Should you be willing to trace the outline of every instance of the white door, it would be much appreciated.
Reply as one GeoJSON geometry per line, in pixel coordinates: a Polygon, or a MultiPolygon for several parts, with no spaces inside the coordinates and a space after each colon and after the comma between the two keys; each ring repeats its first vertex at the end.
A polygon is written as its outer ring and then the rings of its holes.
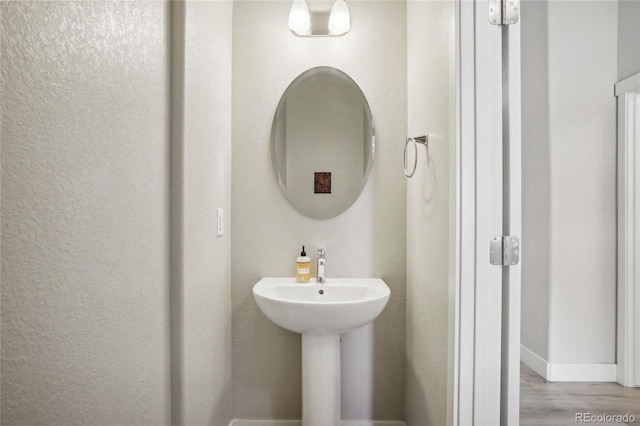
{"type": "MultiPolygon", "coordinates": [[[[517,425],[519,413],[520,283],[520,265],[498,266],[490,264],[490,242],[493,238],[512,235],[519,238],[521,229],[520,216],[520,42],[519,23],[503,26],[490,24],[490,13],[501,7],[500,3],[487,0],[460,0],[458,14],[459,42],[458,51],[459,93],[458,116],[458,236],[457,339],[454,409],[453,423],[459,425],[517,425]]],[[[518,7],[516,2],[506,1],[506,7],[518,7]]]]}

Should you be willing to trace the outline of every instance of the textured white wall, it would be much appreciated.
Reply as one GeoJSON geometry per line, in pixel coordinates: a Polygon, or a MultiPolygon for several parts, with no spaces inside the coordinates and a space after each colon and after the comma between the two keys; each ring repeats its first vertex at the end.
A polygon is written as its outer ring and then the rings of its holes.
{"type": "Polygon", "coordinates": [[[294,36],[286,26],[290,3],[275,1],[242,2],[234,3],[233,24],[233,101],[232,216],[233,400],[235,418],[301,418],[301,395],[300,336],[275,326],[259,312],[251,293],[252,286],[263,276],[293,276],[295,259],[303,243],[314,260],[318,246],[327,250],[327,275],[335,277],[381,276],[391,288],[391,298],[385,310],[372,326],[346,335],[343,342],[343,379],[342,397],[344,418],[404,419],[406,208],[405,180],[401,166],[403,143],[406,132],[406,3],[398,1],[351,2],[352,29],[346,36],[329,38],[302,38],[294,36]],[[315,220],[303,216],[290,206],[279,190],[271,165],[269,142],[272,118],[281,95],[291,81],[306,69],[326,64],[342,69],[359,84],[370,104],[376,125],[376,159],[367,186],[353,206],[340,216],[327,220],[315,220]]]}
{"type": "Polygon", "coordinates": [[[231,419],[231,317],[230,294],[230,227],[231,129],[231,33],[232,1],[173,3],[174,18],[173,82],[174,94],[172,116],[174,127],[172,153],[173,208],[181,213],[172,216],[172,226],[176,235],[173,259],[175,271],[172,293],[173,373],[174,378],[172,424],[225,426],[231,419]],[[216,208],[224,208],[227,225],[223,236],[217,237],[216,208]],[[183,25],[175,23],[181,18],[183,25]]]}
{"type": "Polygon", "coordinates": [[[640,1],[636,0],[618,0],[618,81],[626,78],[640,71],[640,1]]]}
{"type": "MultiPolygon", "coordinates": [[[[552,363],[615,363],[615,300],[616,158],[615,99],[612,94],[617,75],[617,2],[603,1],[547,1],[547,27],[527,25],[523,15],[523,31],[535,31],[540,38],[535,49],[523,49],[524,67],[537,60],[527,55],[532,54],[547,60],[547,71],[537,64],[538,76],[531,75],[535,69],[527,70],[531,78],[543,78],[536,83],[525,83],[523,94],[523,180],[524,236],[540,232],[535,238],[542,244],[533,255],[523,261],[523,295],[523,344],[527,346],[527,340],[544,351],[543,334],[538,313],[548,310],[548,357],[538,354],[552,363]],[[549,286],[548,309],[545,304],[545,282],[549,286]],[[546,239],[545,227],[550,228],[549,243],[541,241],[546,239]],[[526,97],[532,90],[540,90],[536,97],[526,97]],[[537,296],[530,299],[526,296],[536,292],[537,296]],[[540,307],[526,306],[538,302],[540,307]],[[548,243],[549,253],[543,253],[548,243]],[[537,330],[527,330],[532,324],[537,330]]],[[[530,250],[534,244],[523,239],[524,249],[530,250]]]]}
{"type": "Polygon", "coordinates": [[[453,57],[455,2],[444,1],[408,1],[407,6],[407,24],[409,29],[407,39],[408,107],[408,135],[417,136],[430,132],[429,157],[421,145],[418,150],[418,167],[413,178],[408,180],[407,193],[407,346],[406,397],[407,423],[412,426],[446,424],[447,393],[448,301],[449,210],[450,150],[455,143],[454,133],[449,132],[456,113],[450,109],[454,104],[454,86],[455,72],[453,57]]]}
{"type": "Polygon", "coordinates": [[[165,3],[159,2],[1,2],[2,94],[1,98],[2,170],[2,385],[2,424],[165,424],[169,422],[168,296],[168,164],[165,3]]]}

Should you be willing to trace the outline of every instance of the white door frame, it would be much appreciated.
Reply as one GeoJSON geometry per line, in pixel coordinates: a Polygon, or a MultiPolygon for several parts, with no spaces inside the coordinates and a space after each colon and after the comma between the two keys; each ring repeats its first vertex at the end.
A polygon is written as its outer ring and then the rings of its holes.
{"type": "Polygon", "coordinates": [[[618,284],[617,331],[617,382],[624,386],[640,386],[640,290],[638,286],[640,282],[640,272],[637,267],[640,263],[640,222],[637,218],[640,207],[640,149],[636,148],[640,145],[640,72],[614,85],[617,98],[618,130],[618,284]]]}
{"type": "MultiPolygon", "coordinates": [[[[509,183],[505,188],[505,214],[508,218],[503,231],[507,235],[522,236],[522,193],[521,106],[521,27],[518,23],[503,27],[503,61],[503,74],[507,81],[508,93],[506,97],[508,102],[505,106],[504,134],[507,139],[505,144],[508,148],[505,157],[504,171],[509,183]]],[[[502,412],[501,425],[519,426],[520,396],[520,361],[521,339],[521,275],[522,269],[521,264],[503,269],[505,281],[503,288],[502,361],[501,406],[502,412]]],[[[521,250],[521,260],[523,255],[521,250]]]]}
{"type": "Polygon", "coordinates": [[[491,237],[503,235],[505,231],[520,236],[520,39],[519,26],[501,27],[490,25],[488,20],[489,0],[459,0],[456,11],[457,37],[456,68],[457,77],[456,94],[456,198],[455,269],[451,275],[454,294],[453,372],[450,390],[453,399],[450,425],[518,425],[519,407],[520,290],[520,266],[502,268],[489,264],[489,242],[491,237]],[[503,116],[503,55],[511,60],[506,61],[511,89],[505,107],[508,113],[503,116]],[[503,195],[503,169],[507,174],[510,184],[503,195]],[[503,310],[503,280],[510,283],[504,295],[508,302],[503,310]],[[503,132],[509,143],[503,162],[503,132]],[[508,220],[503,222],[503,197],[508,220]],[[508,35],[503,47],[503,32],[508,35]]]}
{"type": "Polygon", "coordinates": [[[449,391],[451,420],[449,425],[473,425],[474,341],[475,273],[475,155],[474,130],[475,126],[474,75],[474,11],[472,2],[460,0],[456,2],[456,133],[455,166],[456,178],[455,203],[456,219],[454,239],[451,243],[455,248],[454,269],[451,275],[450,291],[454,296],[453,318],[454,330],[450,337],[453,342],[453,373],[449,385],[449,391]]]}

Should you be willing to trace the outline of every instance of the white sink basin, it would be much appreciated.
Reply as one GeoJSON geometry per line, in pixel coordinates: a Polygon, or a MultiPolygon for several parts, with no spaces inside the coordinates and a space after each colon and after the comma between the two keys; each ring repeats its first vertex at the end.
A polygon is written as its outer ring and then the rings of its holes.
{"type": "Polygon", "coordinates": [[[388,301],[391,291],[384,281],[378,278],[368,279],[327,279],[325,283],[297,283],[294,278],[263,278],[253,286],[253,295],[261,311],[274,323],[288,330],[302,334],[302,422],[303,426],[338,426],[340,422],[340,357],[340,334],[361,327],[374,320],[382,312],[388,301]]]}
{"type": "Polygon", "coordinates": [[[390,295],[390,289],[382,279],[376,278],[357,279],[351,278],[344,279],[328,278],[325,283],[297,283],[294,278],[262,278],[253,288],[253,295],[261,311],[272,321],[285,329],[299,333],[325,334],[334,333],[343,333],[363,326],[375,319],[382,311],[386,305],[390,295]]]}

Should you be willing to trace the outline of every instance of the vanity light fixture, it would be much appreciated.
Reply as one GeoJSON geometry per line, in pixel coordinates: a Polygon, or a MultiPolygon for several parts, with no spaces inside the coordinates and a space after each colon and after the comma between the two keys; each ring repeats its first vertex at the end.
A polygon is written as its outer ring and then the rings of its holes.
{"type": "MultiPolygon", "coordinates": [[[[347,33],[350,29],[350,15],[348,6],[345,0],[336,0],[333,4],[330,12],[321,4],[314,5],[314,9],[311,13],[305,0],[293,0],[290,10],[288,22],[288,28],[298,36],[339,36],[347,33]]],[[[319,3],[327,3],[325,2],[316,2],[319,3]]]]}
{"type": "Polygon", "coordinates": [[[289,16],[288,25],[291,30],[297,34],[303,34],[308,32],[311,26],[310,17],[309,11],[305,0],[294,0],[290,10],[289,16]]]}
{"type": "Polygon", "coordinates": [[[340,35],[344,34],[350,30],[350,18],[349,9],[347,4],[345,0],[336,0],[332,8],[330,16],[328,25],[329,33],[332,35],[340,35]]]}

